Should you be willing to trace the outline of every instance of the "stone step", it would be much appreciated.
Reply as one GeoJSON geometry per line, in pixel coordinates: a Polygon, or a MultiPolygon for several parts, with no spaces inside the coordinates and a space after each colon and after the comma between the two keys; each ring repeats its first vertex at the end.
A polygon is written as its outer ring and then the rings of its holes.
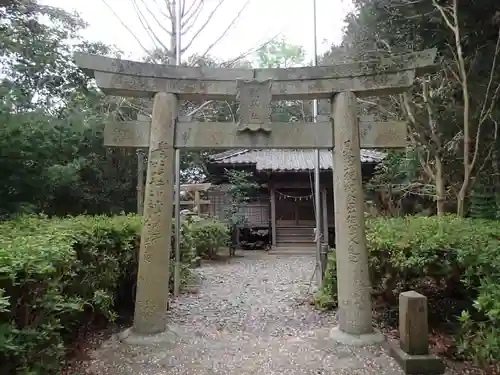
{"type": "Polygon", "coordinates": [[[315,243],[310,241],[309,242],[303,241],[305,242],[276,242],[276,246],[279,247],[313,247],[317,245],[315,243]]]}
{"type": "Polygon", "coordinates": [[[285,245],[292,244],[313,244],[316,242],[311,238],[298,238],[293,239],[287,238],[277,238],[275,242],[278,244],[287,244],[285,245]]]}
{"type": "Polygon", "coordinates": [[[312,227],[278,227],[280,228],[276,228],[277,233],[278,232],[293,233],[309,233],[314,231],[314,228],[312,227]]]}
{"type": "Polygon", "coordinates": [[[290,236],[314,236],[314,232],[313,230],[303,231],[298,231],[300,230],[295,231],[289,230],[291,231],[285,231],[277,230],[276,233],[277,235],[290,236]]]}
{"type": "Polygon", "coordinates": [[[282,238],[298,239],[302,238],[310,240],[314,240],[315,237],[314,234],[299,234],[301,233],[289,234],[277,233],[276,236],[277,239],[282,238]]]}
{"type": "Polygon", "coordinates": [[[312,233],[314,232],[314,228],[310,228],[306,229],[287,229],[285,230],[281,229],[277,229],[276,232],[279,233],[301,233],[305,234],[312,233]]]}
{"type": "Polygon", "coordinates": [[[312,235],[277,235],[276,238],[276,240],[283,240],[292,241],[299,240],[314,241],[314,238],[316,238],[312,235]]]}
{"type": "Polygon", "coordinates": [[[291,247],[283,246],[276,246],[271,249],[268,253],[270,255],[309,255],[314,256],[315,254],[315,247],[307,246],[295,246],[291,247]]]}

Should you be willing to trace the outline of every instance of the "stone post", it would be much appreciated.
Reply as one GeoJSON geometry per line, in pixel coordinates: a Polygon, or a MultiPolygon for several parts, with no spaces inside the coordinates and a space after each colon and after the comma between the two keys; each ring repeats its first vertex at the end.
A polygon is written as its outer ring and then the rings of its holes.
{"type": "Polygon", "coordinates": [[[324,281],[327,267],[328,255],[328,245],[324,243],[322,243],[321,246],[321,253],[320,251],[321,260],[320,265],[321,263],[321,279],[323,283],[324,281]]]}
{"type": "Polygon", "coordinates": [[[272,187],[270,190],[271,221],[271,244],[273,248],[276,246],[276,232],[277,234],[276,225],[276,195],[275,191],[272,187]]]}
{"type": "Polygon", "coordinates": [[[329,223],[328,219],[327,198],[327,189],[323,189],[321,194],[322,200],[322,205],[323,225],[323,242],[328,248],[329,246],[329,223]]]}
{"type": "Polygon", "coordinates": [[[400,346],[406,353],[414,355],[423,355],[428,354],[429,347],[428,342],[427,301],[426,297],[414,291],[402,292],[399,297],[399,320],[400,346]]]}
{"type": "Polygon", "coordinates": [[[406,374],[441,374],[446,370],[443,361],[436,356],[429,354],[428,320],[427,301],[426,297],[414,291],[400,293],[399,300],[399,332],[400,338],[399,343],[395,342],[389,342],[390,353],[400,365],[406,374]]]}
{"type": "Polygon", "coordinates": [[[193,212],[198,213],[196,214],[200,215],[202,214],[201,210],[200,199],[201,201],[200,194],[200,190],[199,192],[198,190],[194,192],[194,199],[193,212]]]}
{"type": "Polygon", "coordinates": [[[175,95],[164,93],[156,93],[154,100],[153,111],[150,134],[150,143],[145,193],[144,216],[144,225],[142,230],[141,237],[135,311],[133,330],[134,334],[153,334],[165,331],[167,323],[166,314],[169,290],[169,268],[171,248],[173,197],[174,155],[174,136],[178,105],[178,101],[175,95]]]}
{"type": "Polygon", "coordinates": [[[333,133],[334,137],[334,175],[333,182],[335,202],[334,206],[335,212],[336,250],[338,286],[338,317],[340,334],[357,336],[370,334],[374,332],[372,325],[371,287],[369,277],[368,258],[366,246],[363,202],[364,198],[362,186],[361,171],[359,129],[356,108],[356,98],[353,92],[344,92],[335,95],[332,101],[333,133]]]}

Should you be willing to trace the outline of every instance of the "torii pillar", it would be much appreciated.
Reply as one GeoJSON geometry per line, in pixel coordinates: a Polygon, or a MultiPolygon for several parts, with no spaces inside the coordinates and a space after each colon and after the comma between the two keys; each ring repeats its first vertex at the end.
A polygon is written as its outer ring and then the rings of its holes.
{"type": "Polygon", "coordinates": [[[141,235],[138,276],[133,330],[141,334],[154,334],[164,332],[167,326],[168,289],[170,273],[169,265],[170,261],[173,200],[174,196],[173,187],[174,165],[174,135],[178,109],[178,101],[175,95],[162,92],[155,94],[149,144],[150,143],[145,193],[144,224],[141,235]]]}
{"type": "Polygon", "coordinates": [[[338,306],[338,319],[339,325],[332,330],[332,337],[340,342],[361,345],[372,344],[384,341],[384,336],[373,329],[372,321],[371,284],[369,274],[368,252],[366,245],[364,209],[364,195],[362,185],[359,126],[356,110],[356,95],[351,92],[343,92],[335,95],[332,99],[331,109],[333,121],[334,148],[333,185],[334,189],[335,227],[335,242],[337,266],[338,306]]]}

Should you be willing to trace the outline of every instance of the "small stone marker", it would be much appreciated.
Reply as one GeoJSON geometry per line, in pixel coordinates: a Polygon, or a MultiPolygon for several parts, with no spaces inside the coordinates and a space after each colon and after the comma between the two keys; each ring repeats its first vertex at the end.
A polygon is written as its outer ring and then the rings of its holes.
{"type": "Polygon", "coordinates": [[[406,374],[444,374],[445,366],[439,357],[429,354],[428,322],[427,301],[426,297],[414,291],[400,293],[399,300],[399,329],[400,339],[399,344],[395,342],[389,342],[390,353],[400,365],[406,374]]]}
{"type": "Polygon", "coordinates": [[[428,354],[429,345],[428,347],[427,299],[426,297],[414,291],[410,291],[399,294],[399,320],[400,342],[401,349],[407,353],[413,355],[423,355],[428,354]]]}

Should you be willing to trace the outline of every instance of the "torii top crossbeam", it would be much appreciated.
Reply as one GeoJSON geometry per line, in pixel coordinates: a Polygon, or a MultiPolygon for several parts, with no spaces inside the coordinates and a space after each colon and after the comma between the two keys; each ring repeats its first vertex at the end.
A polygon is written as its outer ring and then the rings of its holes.
{"type": "Polygon", "coordinates": [[[289,99],[319,99],[330,98],[333,93],[347,91],[354,92],[358,96],[372,96],[399,93],[406,90],[413,84],[415,77],[426,72],[433,66],[436,55],[436,48],[423,51],[390,57],[379,58],[374,60],[325,66],[277,69],[248,69],[193,67],[183,67],[137,62],[81,53],[75,53],[75,63],[88,74],[96,79],[97,84],[106,94],[120,96],[143,97],[152,97],[158,92],[168,92],[178,95],[179,99],[204,99],[227,100],[238,96],[238,81],[270,81],[272,100],[289,99]]]}

